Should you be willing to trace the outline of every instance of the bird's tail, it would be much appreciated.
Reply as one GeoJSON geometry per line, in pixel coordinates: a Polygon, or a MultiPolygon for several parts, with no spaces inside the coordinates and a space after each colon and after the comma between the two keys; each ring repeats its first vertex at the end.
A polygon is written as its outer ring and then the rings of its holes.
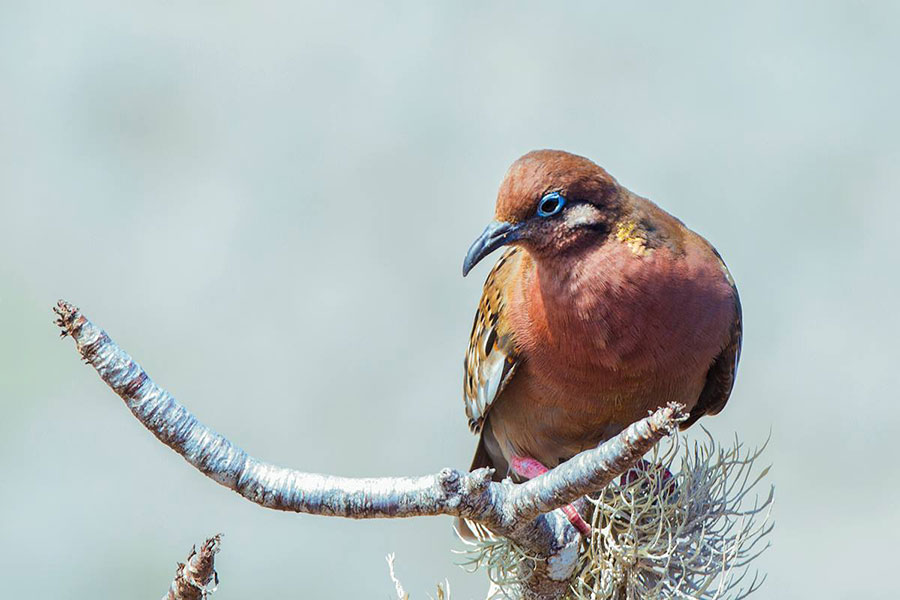
{"type": "MultiPolygon", "coordinates": [[[[492,468],[494,471],[492,479],[495,481],[501,481],[507,474],[508,470],[508,466],[501,454],[499,459],[492,458],[488,451],[485,438],[487,435],[491,438],[487,443],[494,441],[489,429],[486,427],[483,431],[480,437],[472,463],[470,468],[470,472],[480,468],[492,468]]],[[[465,519],[457,518],[455,522],[455,528],[457,532],[464,540],[471,541],[478,538],[473,532],[470,525],[465,519]]]]}

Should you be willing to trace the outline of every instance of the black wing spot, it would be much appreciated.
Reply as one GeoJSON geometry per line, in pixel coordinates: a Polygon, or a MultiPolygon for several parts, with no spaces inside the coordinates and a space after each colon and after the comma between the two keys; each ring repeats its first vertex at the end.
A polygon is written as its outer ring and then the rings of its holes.
{"type": "Polygon", "coordinates": [[[485,345],[485,352],[486,356],[489,355],[494,347],[497,337],[496,329],[492,328],[486,340],[485,345]]]}

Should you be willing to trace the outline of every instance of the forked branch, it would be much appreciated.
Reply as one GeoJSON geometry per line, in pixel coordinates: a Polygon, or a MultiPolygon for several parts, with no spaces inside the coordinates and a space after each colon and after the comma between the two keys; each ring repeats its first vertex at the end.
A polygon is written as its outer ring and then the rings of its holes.
{"type": "Polygon", "coordinates": [[[492,482],[489,468],[467,473],[446,467],[437,474],[415,477],[348,478],[299,471],[260,461],[199,421],[169,393],[153,382],[147,373],[101,329],[85,318],[77,308],[61,300],[55,308],[62,336],[72,336],[82,357],[125,402],[136,418],[153,434],[205,475],[263,507],[286,511],[353,518],[395,518],[434,515],[449,515],[469,519],[515,542],[532,555],[547,560],[538,565],[522,596],[540,598],[561,596],[575,566],[578,533],[554,510],[602,488],[630,467],[684,419],[683,406],[671,404],[635,424],[597,448],[583,452],[544,475],[520,485],[492,482]]]}

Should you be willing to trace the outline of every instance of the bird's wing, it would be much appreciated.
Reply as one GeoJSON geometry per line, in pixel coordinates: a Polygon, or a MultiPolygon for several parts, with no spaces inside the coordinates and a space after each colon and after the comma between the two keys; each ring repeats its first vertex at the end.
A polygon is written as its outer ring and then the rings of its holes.
{"type": "Polygon", "coordinates": [[[494,266],[485,283],[481,300],[476,313],[467,351],[464,360],[464,401],[470,428],[474,433],[480,432],[492,402],[498,397],[515,372],[518,362],[518,358],[512,332],[505,317],[510,278],[521,268],[523,258],[527,256],[523,250],[514,247],[507,250],[494,266]]]}
{"type": "Polygon", "coordinates": [[[708,371],[705,384],[697,403],[691,412],[688,419],[682,423],[681,428],[685,429],[705,414],[714,415],[720,412],[726,404],[730,396],[734,383],[740,357],[742,337],[742,312],[740,300],[733,278],[721,258],[716,252],[727,280],[733,291],[735,306],[735,314],[727,341],[725,346],[708,371]]]}

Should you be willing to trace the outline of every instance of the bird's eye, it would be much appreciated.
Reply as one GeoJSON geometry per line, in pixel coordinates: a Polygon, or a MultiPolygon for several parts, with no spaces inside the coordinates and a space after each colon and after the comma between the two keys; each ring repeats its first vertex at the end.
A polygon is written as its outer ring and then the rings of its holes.
{"type": "Polygon", "coordinates": [[[565,204],[566,200],[564,196],[557,192],[552,192],[543,196],[538,204],[537,213],[539,217],[548,217],[559,213],[565,204]]]}

